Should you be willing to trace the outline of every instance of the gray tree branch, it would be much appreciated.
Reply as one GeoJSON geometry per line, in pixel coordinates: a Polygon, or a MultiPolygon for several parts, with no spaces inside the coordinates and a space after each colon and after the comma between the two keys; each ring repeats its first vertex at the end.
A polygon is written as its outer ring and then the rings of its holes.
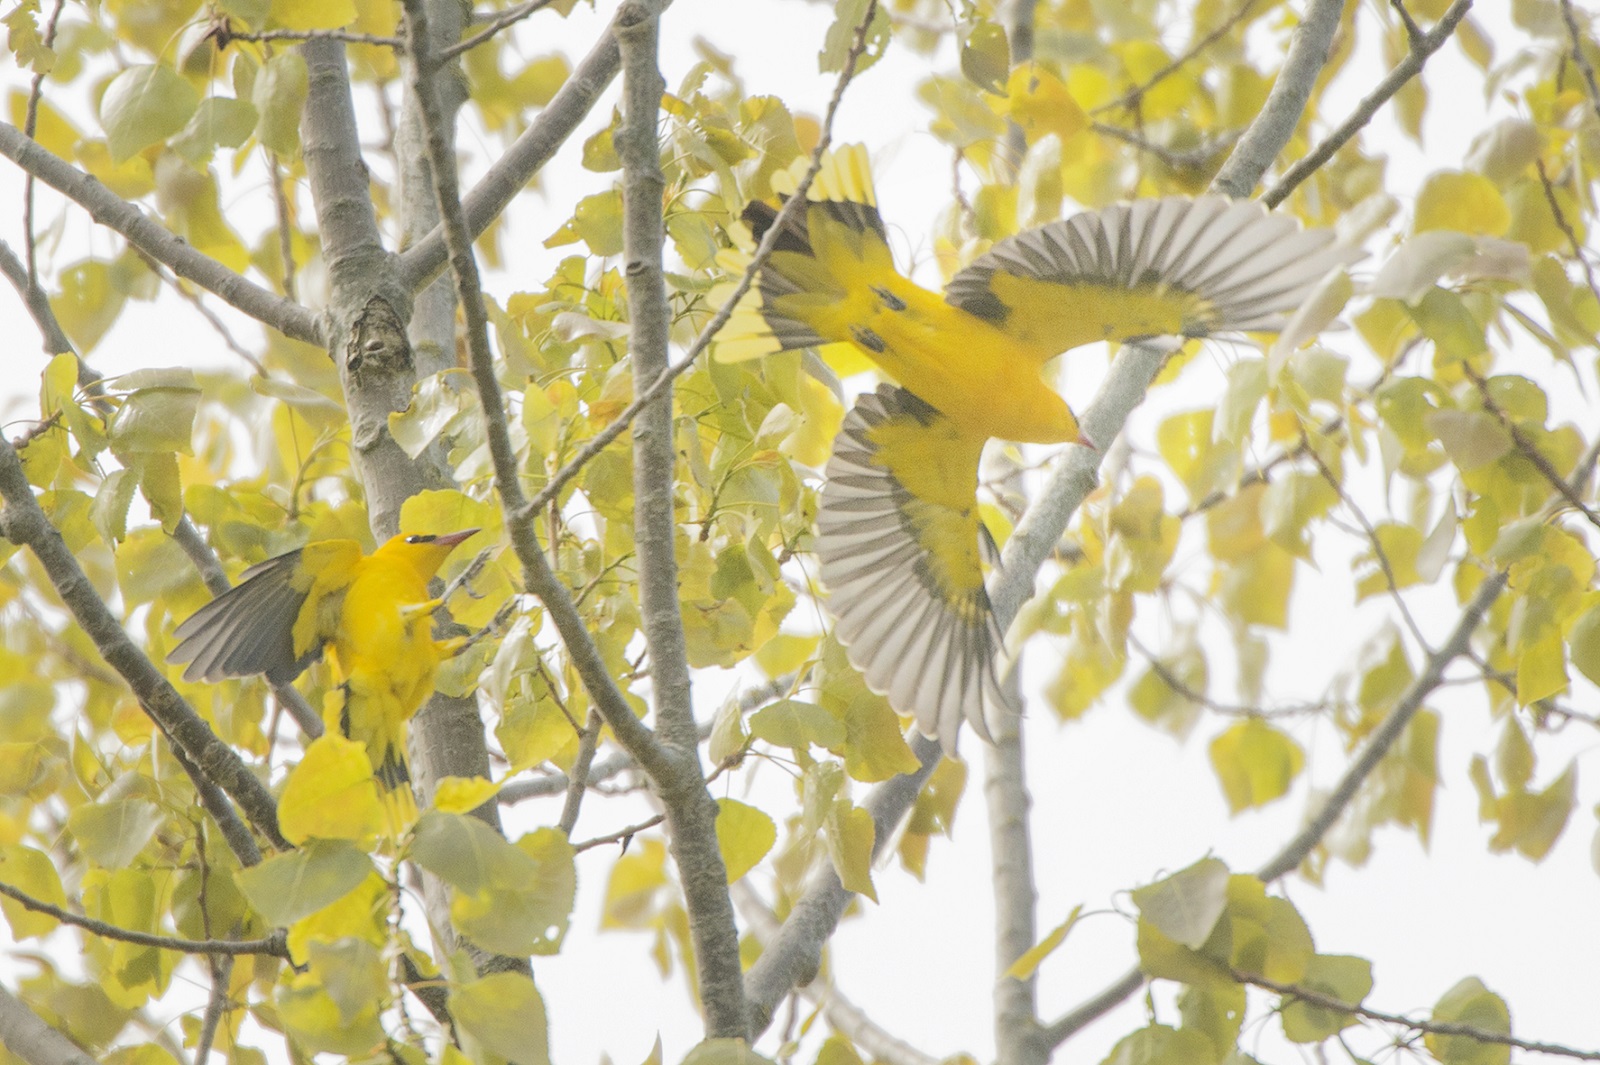
{"type": "Polygon", "coordinates": [[[0,1041],[10,1052],[29,1065],[96,1065],[95,1059],[81,1049],[65,1035],[49,1025],[23,1002],[0,986],[0,1041]]]}
{"type": "Polygon", "coordinates": [[[40,508],[23,471],[19,455],[9,442],[0,438],[0,495],[5,505],[0,514],[0,531],[13,543],[29,548],[44,568],[63,603],[106,661],[126,682],[143,709],[168,737],[186,767],[197,771],[196,787],[241,863],[248,865],[260,860],[259,849],[225,803],[216,806],[217,796],[206,788],[212,781],[237,803],[252,825],[280,849],[291,849],[278,830],[275,800],[234,751],[222,742],[130,638],[98,594],[61,537],[40,508]]]}
{"type": "MultiPolygon", "coordinates": [[[[606,31],[538,116],[463,199],[467,230],[472,240],[482,233],[526,186],[529,180],[548,162],[586,116],[620,70],[620,54],[613,30],[606,31]]],[[[422,288],[445,268],[448,256],[443,230],[437,227],[414,242],[402,255],[401,273],[405,284],[413,291],[422,288]]]]}
{"type": "MultiPolygon", "coordinates": [[[[679,769],[671,780],[655,780],[666,814],[668,842],[683,886],[701,1000],[708,1038],[742,1038],[748,1030],[738,935],[715,829],[717,806],[706,787],[699,751],[679,598],[676,558],[674,409],[670,389],[640,415],[633,425],[635,520],[641,623],[648,650],[657,737],[673,750],[679,769]]],[[[664,177],[660,167],[657,125],[665,84],[658,67],[660,5],[643,0],[628,0],[620,8],[613,28],[622,59],[624,124],[616,140],[623,171],[623,253],[630,322],[630,345],[635,381],[649,381],[667,371],[671,319],[662,271],[664,177]]]]}
{"type": "Polygon", "coordinates": [[[54,155],[11,124],[0,122],[0,153],[24,171],[53,188],[85,210],[93,220],[122,235],[139,250],[253,318],[291,338],[315,344],[323,343],[321,324],[310,310],[243,278],[201,252],[148,217],[142,210],[117,196],[101,182],[54,155]]]}
{"type": "Polygon", "coordinates": [[[1235,198],[1248,196],[1293,135],[1316,83],[1317,76],[1328,59],[1334,35],[1339,25],[1345,0],[1310,0],[1305,19],[1294,33],[1284,64],[1258,116],[1242,137],[1212,183],[1212,190],[1235,198]]]}

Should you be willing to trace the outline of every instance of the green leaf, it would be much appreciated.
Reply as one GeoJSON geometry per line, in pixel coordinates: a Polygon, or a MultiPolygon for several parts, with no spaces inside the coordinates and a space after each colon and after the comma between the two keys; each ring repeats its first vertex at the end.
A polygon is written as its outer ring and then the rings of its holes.
{"type": "Polygon", "coordinates": [[[683,1059],[682,1065],[773,1065],[772,1060],[750,1049],[744,1038],[710,1038],[696,1045],[683,1059]]]}
{"type": "Polygon", "coordinates": [[[1266,394],[1268,386],[1268,369],[1266,359],[1259,357],[1243,357],[1228,368],[1226,389],[1215,416],[1213,430],[1218,439],[1234,444],[1241,444],[1248,434],[1256,412],[1266,394]]]}
{"type": "Polygon", "coordinates": [[[816,704],[798,700],[784,699],[768,705],[752,715],[749,721],[750,734],[754,737],[777,746],[803,751],[813,744],[835,752],[840,751],[846,739],[847,730],[843,722],[816,704]]]}
{"type": "Polygon", "coordinates": [[[125,376],[117,383],[130,391],[110,424],[109,437],[112,448],[119,453],[162,452],[192,453],[191,441],[194,421],[201,394],[192,371],[180,368],[136,372],[125,376]]]}
{"type": "Polygon", "coordinates": [[[991,93],[1001,93],[1011,71],[1011,58],[1009,44],[1005,30],[991,20],[979,19],[968,31],[961,43],[959,61],[961,71],[972,83],[991,93]]]}
{"type": "Polygon", "coordinates": [[[259,71],[254,84],[252,98],[254,106],[259,115],[256,132],[263,145],[282,156],[293,156],[299,149],[299,124],[308,92],[309,83],[307,65],[297,49],[287,49],[276,53],[259,71]]]}
{"type": "Polygon", "coordinates": [[[415,828],[410,856],[422,866],[459,890],[472,895],[496,886],[513,887],[536,872],[532,860],[478,818],[430,810],[422,815],[415,828]]]}
{"type": "MultiPolygon", "coordinates": [[[[1503,998],[1488,990],[1477,977],[1467,977],[1456,984],[1435,1004],[1431,1019],[1437,1022],[1462,1024],[1504,1035],[1511,1034],[1509,1011],[1503,998]]],[[[1427,1032],[1424,1037],[1426,1048],[1443,1065],[1508,1065],[1511,1049],[1508,1045],[1482,1042],[1463,1035],[1440,1035],[1427,1032]]]]}
{"type": "Polygon", "coordinates": [[[234,871],[235,880],[251,904],[272,926],[286,926],[338,900],[361,883],[373,869],[369,857],[348,842],[314,840],[298,850],[270,857],[255,867],[234,871]]]}
{"type": "Polygon", "coordinates": [[[1204,986],[1188,985],[1179,993],[1178,1004],[1182,1021],[1181,1031],[1202,1033],[1211,1043],[1212,1055],[1205,1060],[1223,1062],[1235,1047],[1245,1014],[1246,990],[1242,984],[1209,984],[1204,986]]]}
{"type": "Polygon", "coordinates": [[[1571,663],[1592,683],[1600,684],[1600,596],[1592,593],[1586,599],[1587,609],[1579,615],[1567,635],[1571,663]]]}
{"type": "MultiPolygon", "coordinates": [[[[322,393],[282,378],[252,375],[249,380],[250,389],[258,395],[278,400],[289,406],[319,429],[341,427],[349,418],[343,406],[322,393]]],[[[393,429],[393,419],[401,415],[391,414],[391,429],[393,429]]]]}
{"type": "Polygon", "coordinates": [[[1117,1043],[1102,1065],[1199,1065],[1217,1060],[1210,1040],[1202,1032],[1185,1029],[1175,1029],[1165,1025],[1154,1025],[1134,1032],[1117,1043]]]}
{"type": "Polygon", "coordinates": [[[207,97],[200,102],[193,116],[179,135],[172,140],[172,147],[193,166],[202,167],[212,158],[216,147],[239,148],[257,127],[259,115],[251,102],[229,97],[207,97]]]}
{"type": "Polygon", "coordinates": [[[113,161],[118,163],[182,130],[194,114],[199,104],[199,94],[175,69],[163,65],[138,65],[125,69],[110,81],[101,100],[100,115],[113,161]]]}
{"type": "Polygon", "coordinates": [[[765,857],[776,841],[777,831],[774,820],[761,810],[735,800],[725,798],[719,801],[715,827],[718,843],[726,869],[727,879],[730,884],[740,879],[765,857]]]}
{"type": "MultiPolygon", "coordinates": [[[[1353,1006],[1360,1005],[1373,986],[1371,961],[1360,957],[1337,955],[1316,955],[1311,960],[1302,979],[1296,982],[1300,986],[1322,993],[1339,1002],[1353,1006]]],[[[1311,1004],[1286,994],[1281,1015],[1285,1037],[1296,1043],[1315,1043],[1329,1038],[1360,1020],[1356,1015],[1311,1004]]]]}
{"type": "Polygon", "coordinates": [[[1432,410],[1423,415],[1422,426],[1443,445],[1452,462],[1462,471],[1477,469],[1498,459],[1512,448],[1514,442],[1496,417],[1483,411],[1432,410]]]}
{"type": "MultiPolygon", "coordinates": [[[[838,0],[835,6],[835,19],[826,32],[824,44],[818,58],[820,72],[826,74],[841,71],[855,39],[856,31],[866,14],[870,0],[838,0]]],[[[866,70],[882,55],[890,36],[890,22],[888,12],[883,4],[877,4],[865,35],[865,48],[856,65],[856,75],[866,70]]]]}
{"type": "Polygon", "coordinates": [[[1461,297],[1446,289],[1435,287],[1428,290],[1417,303],[1409,308],[1412,319],[1427,337],[1433,341],[1439,354],[1449,359],[1466,360],[1485,354],[1488,350],[1485,328],[1474,317],[1461,297]]]}
{"type": "Polygon", "coordinates": [[[1225,863],[1218,859],[1208,857],[1164,879],[1134,890],[1131,897],[1140,911],[1140,924],[1147,923],[1169,939],[1192,950],[1197,950],[1206,942],[1226,906],[1229,871],[1225,863]]]}
{"type": "Polygon", "coordinates": [[[103,868],[115,870],[125,867],[141,851],[165,820],[165,814],[159,806],[146,800],[136,798],[84,804],[74,809],[68,817],[68,828],[91,859],[103,868]]]}
{"type": "Polygon", "coordinates": [[[121,542],[127,536],[127,518],[129,509],[138,487],[138,478],[130,469],[113,470],[105,476],[97,490],[90,511],[90,517],[105,543],[113,545],[121,542]]]}
{"type": "Polygon", "coordinates": [[[549,1065],[547,1020],[543,1001],[532,979],[525,974],[514,972],[495,972],[453,988],[450,998],[451,1013],[467,1034],[488,1050],[517,1065],[549,1065]]]}
{"type": "Polygon", "coordinates": [[[317,941],[310,944],[307,970],[295,974],[278,987],[275,1002],[280,1019],[299,1044],[314,1052],[329,1052],[367,1058],[385,1039],[378,1017],[390,993],[383,962],[374,944],[351,937],[330,943],[317,941]]]}
{"type": "Polygon", "coordinates": [[[1303,767],[1305,754],[1299,744],[1280,730],[1256,717],[1233,726],[1217,737],[1210,746],[1210,756],[1232,813],[1266,804],[1284,795],[1303,767]]]}

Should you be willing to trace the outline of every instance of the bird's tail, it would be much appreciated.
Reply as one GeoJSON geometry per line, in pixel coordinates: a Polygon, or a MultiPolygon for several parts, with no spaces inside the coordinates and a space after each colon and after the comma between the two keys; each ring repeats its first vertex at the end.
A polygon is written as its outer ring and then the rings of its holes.
{"type": "Polygon", "coordinates": [[[396,842],[415,825],[419,815],[405,754],[408,715],[402,714],[392,700],[367,690],[357,690],[347,681],[328,693],[323,718],[330,726],[336,724],[342,734],[365,745],[384,812],[387,838],[396,842]]]}

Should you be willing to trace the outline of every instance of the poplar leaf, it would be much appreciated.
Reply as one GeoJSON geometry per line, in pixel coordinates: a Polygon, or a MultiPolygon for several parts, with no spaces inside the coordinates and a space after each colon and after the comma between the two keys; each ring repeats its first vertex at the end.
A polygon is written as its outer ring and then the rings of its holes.
{"type": "Polygon", "coordinates": [[[876,902],[877,898],[871,877],[871,864],[875,827],[870,813],[844,799],[835,802],[827,818],[826,844],[830,859],[845,889],[865,896],[876,902]]]}
{"type": "Polygon", "coordinates": [[[100,114],[113,162],[121,163],[149,146],[159,143],[184,128],[199,105],[199,94],[175,69],[163,65],[141,65],[130,67],[113,77],[101,99],[100,114]]]}
{"type": "Polygon", "coordinates": [[[1140,912],[1141,923],[1147,923],[1169,939],[1191,950],[1197,950],[1206,942],[1225,908],[1230,874],[1226,864],[1216,858],[1206,858],[1162,880],[1134,890],[1131,895],[1140,912]]]}
{"type": "Polygon", "coordinates": [[[285,838],[296,845],[312,838],[335,840],[358,840],[374,838],[384,826],[383,809],[373,777],[373,769],[365,744],[330,732],[313,741],[287,778],[279,802],[279,827],[285,838]]]}
{"type": "Polygon", "coordinates": [[[347,841],[314,840],[297,850],[267,858],[257,866],[234,871],[236,883],[254,908],[271,926],[286,926],[338,900],[361,884],[372,870],[371,860],[347,841]]]}
{"type": "Polygon", "coordinates": [[[470,1036],[485,1048],[516,1065],[549,1065],[547,1018],[544,1003],[532,979],[521,972],[495,972],[460,985],[451,992],[450,1009],[453,1017],[470,1036]]]}
{"type": "Polygon", "coordinates": [[[1017,980],[1026,980],[1034,974],[1043,960],[1057,949],[1080,918],[1083,907],[1080,903],[1071,912],[1066,920],[1049,933],[1035,945],[1021,955],[1006,971],[1004,975],[1017,980]]]}
{"type": "Polygon", "coordinates": [[[137,856],[165,820],[165,815],[159,806],[146,800],[133,798],[83,804],[68,815],[67,825],[79,844],[93,861],[104,868],[113,870],[123,868],[137,856]]]}
{"type": "Polygon", "coordinates": [[[1232,813],[1266,804],[1284,795],[1304,765],[1304,752],[1296,742],[1280,730],[1259,719],[1253,718],[1231,727],[1215,739],[1210,746],[1210,756],[1232,813]]]}
{"type": "MultiPolygon", "coordinates": [[[[1437,1022],[1463,1024],[1504,1035],[1511,1034],[1509,1010],[1501,997],[1487,989],[1477,977],[1467,977],[1457,983],[1435,1004],[1431,1019],[1437,1022]]],[[[1443,1065],[1505,1065],[1509,1062],[1511,1049],[1508,1045],[1482,1042],[1466,1036],[1425,1033],[1424,1042],[1429,1052],[1443,1065]]]]}
{"type": "Polygon", "coordinates": [[[299,125],[309,88],[308,68],[298,49],[280,51],[264,64],[258,73],[252,91],[252,101],[259,115],[256,132],[263,145],[282,156],[292,156],[300,150],[299,125]]]}
{"type": "Polygon", "coordinates": [[[761,810],[738,801],[724,798],[719,800],[715,826],[718,843],[726,869],[727,879],[730,884],[740,879],[765,857],[776,841],[777,831],[773,819],[761,810]]]}

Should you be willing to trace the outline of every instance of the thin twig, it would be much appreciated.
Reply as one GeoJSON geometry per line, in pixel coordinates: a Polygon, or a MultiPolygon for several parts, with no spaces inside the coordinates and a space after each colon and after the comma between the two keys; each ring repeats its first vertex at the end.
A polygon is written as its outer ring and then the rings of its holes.
{"type": "Polygon", "coordinates": [[[199,940],[157,935],[124,928],[75,913],[36,898],[5,882],[0,882],[0,893],[30,910],[48,915],[65,924],[74,925],[101,937],[189,954],[238,955],[264,955],[288,959],[286,935],[279,932],[262,939],[242,940],[209,939],[199,940]]]}
{"type": "Polygon", "coordinates": [[[1256,974],[1233,970],[1232,977],[1239,983],[1254,986],[1280,994],[1287,1000],[1302,1002],[1328,1011],[1356,1015],[1376,1022],[1398,1026],[1411,1031],[1441,1036],[1466,1038],[1479,1043],[1512,1047],[1526,1051],[1581,1060],[1600,1061],[1600,1050],[1584,1050],[1562,1045],[1526,1040],[1473,1025],[1457,1022],[1425,1021],[1385,1012],[1346,1002],[1319,990],[1290,983],[1281,983],[1256,974]]]}
{"type": "Polygon", "coordinates": [[[1557,493],[1592,525],[1600,530],[1600,515],[1589,507],[1547,458],[1515,423],[1507,411],[1494,400],[1487,381],[1468,363],[1461,364],[1462,372],[1476,385],[1486,410],[1495,416],[1510,436],[1518,452],[1531,464],[1557,493]]]}
{"type": "Polygon", "coordinates": [[[404,50],[404,42],[399,38],[338,29],[311,29],[307,30],[281,29],[247,32],[239,32],[222,25],[213,32],[219,49],[225,49],[233,40],[260,43],[280,41],[303,43],[314,41],[334,41],[351,44],[360,44],[388,48],[398,51],[404,50]]]}
{"type": "MultiPolygon", "coordinates": [[[[25,176],[23,195],[23,234],[26,263],[27,293],[39,292],[34,226],[34,176],[30,173],[25,176]]],[[[35,135],[38,111],[46,71],[37,69],[32,77],[27,101],[23,131],[30,139],[35,135]]],[[[53,46],[59,20],[65,0],[56,0],[41,38],[43,46],[48,49],[53,46]]]]}
{"type": "Polygon", "coordinates": [[[571,770],[568,774],[567,790],[562,812],[557,827],[566,835],[570,837],[579,816],[583,799],[588,787],[590,770],[595,756],[598,740],[604,721],[596,710],[591,709],[584,727],[579,735],[579,748],[571,770]]]}
{"type": "Polygon", "coordinates": [[[1542,159],[1535,159],[1535,165],[1540,178],[1544,197],[1556,224],[1566,238],[1575,258],[1583,272],[1590,292],[1600,301],[1600,285],[1584,251],[1583,245],[1561,207],[1555,196],[1555,190],[1546,170],[1542,159]]]}
{"type": "Polygon", "coordinates": [[[548,6],[553,0],[524,0],[526,1],[494,16],[484,29],[440,51],[438,57],[440,61],[447,61],[482,44],[503,30],[543,8],[548,6]]]}
{"type": "Polygon", "coordinates": [[[1571,56],[1584,77],[1589,93],[1590,105],[1600,119],[1600,83],[1597,83],[1596,74],[1586,55],[1583,45],[1581,31],[1577,23],[1571,0],[1560,0],[1560,6],[1572,45],[1571,56]]]}
{"type": "Polygon", "coordinates": [[[1279,707],[1264,707],[1220,702],[1190,686],[1168,668],[1154,652],[1146,647],[1130,632],[1128,636],[1129,644],[1144,658],[1152,673],[1167,687],[1186,700],[1213,712],[1227,717],[1255,718],[1265,720],[1319,714],[1328,710],[1330,705],[1328,701],[1308,702],[1279,707]]]}
{"type": "Polygon", "coordinates": [[[1246,0],[1242,5],[1225,21],[1197,42],[1189,49],[1152,75],[1147,80],[1116,99],[1095,107],[1090,113],[1099,114],[1115,108],[1133,109],[1140,106],[1145,95],[1163,81],[1176,73],[1227,34],[1247,17],[1257,0],[1246,0]]]}
{"type": "Polygon", "coordinates": [[[657,826],[664,822],[666,818],[665,814],[656,814],[649,819],[608,834],[583,841],[573,845],[573,852],[578,853],[601,846],[620,842],[624,844],[624,850],[632,838],[641,832],[657,826]]]}
{"type": "Polygon", "coordinates": [[[1094,132],[1119,140],[1154,156],[1164,164],[1174,169],[1190,169],[1203,166],[1220,153],[1230,148],[1239,139],[1239,131],[1227,131],[1201,146],[1181,152],[1176,152],[1150,141],[1138,133],[1119,126],[1097,121],[1090,126],[1094,132]]]}
{"type": "Polygon", "coordinates": [[[1311,444],[1308,438],[1302,433],[1302,452],[1310,458],[1321,476],[1356,520],[1384,576],[1386,588],[1409,632],[1425,654],[1431,656],[1433,652],[1419,624],[1413,615],[1401,592],[1397,574],[1375,528],[1345,490],[1342,483],[1311,444]]]}
{"type": "Polygon", "coordinates": [[[295,290],[296,270],[293,248],[290,204],[283,186],[284,172],[277,154],[267,149],[266,154],[269,171],[269,177],[276,218],[276,226],[282,269],[282,287],[285,297],[292,300],[296,298],[295,290]]]}

